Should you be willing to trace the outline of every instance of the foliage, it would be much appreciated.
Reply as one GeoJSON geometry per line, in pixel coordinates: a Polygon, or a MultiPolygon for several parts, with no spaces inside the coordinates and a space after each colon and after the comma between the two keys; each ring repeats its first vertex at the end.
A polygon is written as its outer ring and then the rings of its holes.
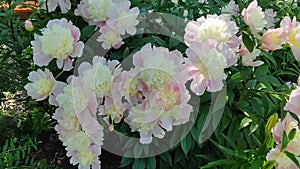
{"type": "MultiPolygon", "coordinates": [[[[282,49],[274,51],[263,51],[257,58],[265,63],[260,67],[244,67],[241,58],[236,65],[226,69],[226,76],[227,96],[223,116],[213,135],[204,143],[199,139],[201,133],[206,127],[203,121],[209,118],[209,107],[211,103],[211,95],[208,91],[200,97],[201,103],[196,121],[189,133],[183,138],[179,144],[163,154],[146,158],[132,158],[122,157],[120,168],[130,166],[134,169],[145,168],[149,169],[160,168],[165,169],[172,168],[176,169],[185,168],[222,168],[226,169],[261,168],[268,169],[274,167],[275,163],[271,161],[266,162],[266,155],[275,145],[271,132],[279,118],[283,119],[287,113],[283,108],[288,101],[290,92],[295,89],[295,85],[288,85],[296,82],[300,72],[299,62],[295,58],[289,46],[285,45],[282,49]]],[[[80,16],[74,16],[73,12],[77,4],[73,2],[71,9],[68,13],[63,14],[58,10],[51,12],[43,10],[34,10],[30,17],[35,27],[33,32],[25,31],[24,22],[14,16],[13,10],[22,0],[13,1],[6,1],[10,7],[5,10],[0,10],[0,67],[1,71],[0,78],[0,92],[22,90],[24,85],[28,82],[27,77],[30,71],[38,69],[32,60],[33,53],[30,44],[35,33],[40,35],[40,29],[44,28],[48,21],[55,18],[69,18],[81,31],[80,41],[86,42],[95,31],[95,26],[90,26],[80,16]]],[[[0,157],[0,168],[10,167],[15,168],[29,166],[43,168],[47,168],[47,161],[41,161],[35,162],[31,156],[32,150],[36,150],[38,134],[53,127],[55,123],[51,119],[55,109],[45,101],[39,102],[27,101],[28,112],[13,115],[17,120],[17,128],[9,131],[10,125],[3,125],[7,117],[1,114],[13,114],[13,112],[1,112],[0,117],[0,145],[2,145],[0,157]]],[[[132,7],[138,7],[141,13],[151,10],[174,15],[187,20],[195,20],[200,17],[212,14],[221,14],[221,9],[230,2],[226,0],[209,0],[205,3],[200,3],[195,0],[178,1],[178,5],[168,0],[131,0],[132,7]]],[[[137,52],[143,46],[148,43],[169,48],[169,50],[178,50],[183,53],[188,48],[185,44],[172,37],[168,37],[157,34],[134,35],[134,36],[124,39],[125,44],[118,49],[111,49],[107,57],[111,60],[116,59],[120,61],[137,52]]],[[[295,17],[300,21],[300,2],[294,1],[290,2],[259,0],[259,5],[264,9],[272,9],[277,11],[276,19],[281,19],[285,16],[295,17]]],[[[252,34],[240,15],[232,17],[240,29],[238,34],[243,36],[242,40],[249,51],[253,51],[261,42],[252,34]]],[[[60,71],[52,61],[48,67],[54,75],[58,75],[57,80],[64,80],[70,73],[60,71]]],[[[129,127],[122,124],[114,127],[116,131],[139,137],[136,132],[132,134],[129,127]]],[[[295,132],[285,133],[282,145],[284,150],[289,142],[295,137],[295,132]]],[[[249,5],[251,1],[237,0],[235,1],[239,6],[241,11],[249,5]]],[[[137,154],[142,152],[137,145],[129,143],[127,148],[136,149],[137,154]]],[[[285,150],[288,157],[297,163],[297,157],[285,150]]],[[[274,26],[279,27],[279,21],[274,26]]],[[[177,25],[182,28],[186,25],[177,25]]]]}

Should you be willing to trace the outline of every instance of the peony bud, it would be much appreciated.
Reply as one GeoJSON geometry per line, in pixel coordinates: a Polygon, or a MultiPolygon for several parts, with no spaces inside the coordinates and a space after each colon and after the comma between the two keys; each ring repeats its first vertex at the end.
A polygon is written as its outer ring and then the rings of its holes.
{"type": "Polygon", "coordinates": [[[30,32],[34,30],[34,27],[31,21],[27,20],[25,22],[25,29],[30,32]]]}

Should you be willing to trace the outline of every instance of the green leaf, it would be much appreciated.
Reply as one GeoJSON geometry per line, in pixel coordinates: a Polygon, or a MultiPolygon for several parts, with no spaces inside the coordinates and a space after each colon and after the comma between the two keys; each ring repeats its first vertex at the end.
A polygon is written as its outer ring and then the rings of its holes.
{"type": "Polygon", "coordinates": [[[274,114],[269,117],[271,118],[269,118],[265,128],[265,132],[267,136],[268,134],[268,136],[271,135],[271,131],[272,129],[276,124],[278,120],[278,115],[279,114],[275,113],[274,114]]]}
{"type": "Polygon", "coordinates": [[[242,40],[244,44],[250,53],[253,52],[255,45],[255,43],[247,34],[243,32],[242,35],[242,40]]]}
{"type": "Polygon", "coordinates": [[[158,44],[164,47],[167,47],[167,45],[165,41],[159,37],[157,36],[152,36],[153,38],[153,40],[154,38],[157,43],[158,44]]]}
{"type": "Polygon", "coordinates": [[[294,128],[289,132],[288,137],[289,140],[293,140],[296,134],[297,130],[294,128]]]}
{"type": "Polygon", "coordinates": [[[144,159],[138,158],[136,159],[134,159],[134,163],[133,164],[132,169],[144,169],[145,167],[145,163],[144,159]]]}
{"type": "Polygon", "coordinates": [[[251,124],[251,123],[253,120],[247,117],[246,117],[244,118],[243,118],[240,124],[239,130],[240,129],[245,128],[246,127],[251,124]]]}
{"type": "Polygon", "coordinates": [[[199,168],[204,169],[212,168],[218,166],[222,166],[224,169],[224,165],[235,164],[236,162],[236,161],[228,159],[222,159],[220,160],[215,161],[211,162],[210,162],[206,165],[202,167],[199,168]]]}
{"type": "Polygon", "coordinates": [[[221,145],[220,145],[216,142],[210,139],[211,142],[221,151],[226,154],[231,156],[238,157],[240,156],[238,152],[239,151],[235,151],[221,145]]]}
{"type": "Polygon", "coordinates": [[[181,143],[181,147],[185,155],[187,155],[191,147],[193,139],[192,141],[192,138],[190,134],[187,134],[185,138],[182,139],[181,143]]]}
{"type": "Polygon", "coordinates": [[[170,49],[177,46],[177,45],[181,43],[180,41],[172,37],[170,37],[169,42],[169,47],[170,49]]]}
{"type": "Polygon", "coordinates": [[[95,26],[88,26],[84,27],[81,31],[81,40],[85,41],[86,40],[93,34],[95,30],[95,26]]]}
{"type": "Polygon", "coordinates": [[[264,161],[263,168],[264,169],[273,169],[275,166],[276,162],[274,161],[266,161],[265,163],[264,161]]]}
{"type": "Polygon", "coordinates": [[[131,164],[134,160],[133,158],[122,157],[121,163],[119,167],[122,168],[127,166],[131,164]]]}
{"type": "Polygon", "coordinates": [[[269,135],[268,137],[267,135],[266,142],[266,146],[268,149],[273,147],[274,145],[274,140],[273,136],[269,135]]]}
{"type": "Polygon", "coordinates": [[[166,152],[160,155],[160,157],[165,161],[171,166],[172,166],[172,158],[170,153],[168,152],[166,152]]]}
{"type": "Polygon", "coordinates": [[[147,167],[145,168],[150,169],[156,169],[156,161],[155,156],[150,157],[148,158],[147,167]]]}
{"type": "Polygon", "coordinates": [[[286,132],[284,130],[282,141],[282,150],[285,150],[289,142],[288,137],[286,132]]]}

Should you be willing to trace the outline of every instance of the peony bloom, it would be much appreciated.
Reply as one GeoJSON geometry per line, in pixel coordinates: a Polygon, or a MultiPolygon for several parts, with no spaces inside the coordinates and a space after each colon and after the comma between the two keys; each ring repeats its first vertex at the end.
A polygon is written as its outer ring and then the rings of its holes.
{"type": "Polygon", "coordinates": [[[221,12],[223,13],[221,14],[228,15],[237,16],[239,11],[240,10],[238,5],[236,4],[234,0],[231,0],[228,4],[227,6],[223,7],[221,12]]]}
{"type": "Polygon", "coordinates": [[[140,78],[145,84],[149,90],[153,90],[160,89],[164,86],[172,81],[181,84],[185,84],[188,79],[188,73],[184,64],[184,60],[182,55],[179,51],[175,50],[170,52],[167,48],[159,47],[151,47],[151,44],[147,44],[142,47],[140,51],[139,51],[133,55],[133,63],[135,67],[131,72],[137,72],[133,74],[139,74],[140,78]]]}
{"type": "Polygon", "coordinates": [[[281,28],[283,28],[288,33],[286,42],[288,43],[291,48],[294,55],[297,60],[299,60],[300,58],[300,25],[298,21],[297,23],[295,16],[292,21],[289,17],[285,17],[281,22],[281,28]]]}
{"type": "Polygon", "coordinates": [[[59,138],[63,143],[66,147],[67,152],[67,156],[71,157],[70,161],[73,165],[79,164],[79,168],[90,168],[91,165],[93,169],[100,169],[100,162],[98,157],[101,153],[101,147],[103,140],[103,128],[98,122],[95,116],[92,116],[90,112],[86,109],[79,113],[71,113],[67,112],[62,108],[58,108],[55,113],[53,117],[55,119],[59,122],[58,123],[55,128],[59,134],[59,138]]]}
{"type": "Polygon", "coordinates": [[[198,18],[196,22],[194,21],[188,22],[188,23],[185,29],[184,41],[189,47],[192,43],[196,42],[200,42],[201,43],[209,39],[214,39],[218,41],[218,43],[225,42],[229,44],[232,48],[237,46],[240,44],[232,44],[232,42],[236,42],[237,38],[235,34],[237,33],[238,29],[238,28],[235,23],[235,22],[229,20],[229,18],[222,15],[221,16],[213,15],[208,15],[206,19],[205,17],[198,18]]]}
{"type": "Polygon", "coordinates": [[[251,31],[254,35],[258,35],[258,32],[263,30],[263,29],[267,24],[267,23],[264,12],[263,12],[261,7],[258,6],[257,0],[255,0],[251,2],[247,8],[242,11],[243,18],[245,23],[249,26],[251,31]]]}
{"type": "Polygon", "coordinates": [[[265,12],[265,19],[267,23],[266,26],[267,29],[273,28],[272,29],[275,27],[275,22],[277,22],[277,18],[276,20],[275,18],[277,14],[277,12],[275,11],[272,10],[274,9],[266,9],[265,12]]]}
{"type": "Polygon", "coordinates": [[[107,20],[107,24],[110,28],[119,33],[122,35],[124,35],[126,30],[127,34],[133,35],[136,33],[136,29],[135,26],[139,23],[137,19],[137,17],[139,13],[139,9],[136,7],[130,9],[130,5],[131,5],[130,1],[126,0],[118,0],[115,5],[110,6],[109,10],[108,11],[108,15],[109,19],[107,20]]]}
{"type": "Polygon", "coordinates": [[[144,102],[143,104],[139,104],[135,106],[132,107],[129,111],[128,117],[125,118],[125,122],[129,124],[132,132],[137,131],[140,133],[140,143],[145,144],[150,144],[152,141],[152,135],[153,135],[158,138],[163,138],[165,134],[165,132],[158,124],[159,116],[161,115],[162,111],[157,108],[155,108],[155,106],[150,107],[150,108],[146,107],[146,103],[144,102]]]}
{"type": "Polygon", "coordinates": [[[88,89],[81,80],[80,78],[76,77],[71,77],[67,80],[69,81],[69,85],[63,88],[63,92],[59,94],[56,96],[56,100],[59,106],[60,107],[64,109],[64,112],[69,113],[74,113],[78,114],[86,109],[90,110],[91,113],[95,114],[97,110],[97,106],[98,106],[95,94],[88,89]]]}
{"type": "Polygon", "coordinates": [[[33,71],[29,73],[28,79],[33,83],[29,83],[24,86],[26,87],[24,87],[27,92],[27,94],[38,101],[40,101],[46,99],[53,91],[56,87],[57,83],[52,74],[48,69],[45,69],[44,73],[41,69],[36,70],[38,71],[33,71]]]}
{"type": "Polygon", "coordinates": [[[265,32],[262,37],[262,47],[263,49],[268,51],[271,50],[277,50],[282,48],[281,45],[285,43],[287,36],[287,35],[286,31],[282,28],[279,28],[275,29],[270,29],[265,32]]]}
{"type": "Polygon", "coordinates": [[[101,35],[98,37],[97,41],[99,42],[103,42],[102,45],[103,48],[106,49],[110,49],[112,47],[116,49],[118,49],[122,45],[125,43],[122,40],[122,39],[121,35],[117,32],[113,30],[108,26],[107,25],[102,27],[101,26],[100,31],[101,35]]]}
{"type": "MultiPolygon", "coordinates": [[[[275,168],[278,169],[298,169],[297,165],[283,152],[280,150],[279,146],[275,148],[270,150],[266,157],[267,161],[275,161],[275,168]]],[[[298,160],[300,160],[299,157],[298,160]]]]}
{"type": "Polygon", "coordinates": [[[64,19],[58,19],[50,20],[46,26],[46,28],[42,29],[42,35],[40,36],[35,34],[35,40],[31,42],[34,54],[33,59],[35,63],[39,66],[47,66],[51,60],[55,58],[58,68],[62,68],[67,71],[72,69],[72,63],[71,58],[78,57],[82,56],[82,51],[84,46],[83,42],[79,41],[80,33],[79,29],[77,27],[73,26],[72,22],[67,22],[67,20],[63,18],[64,19]]]}
{"type": "Polygon", "coordinates": [[[292,118],[290,114],[287,114],[285,118],[283,120],[281,119],[280,118],[274,127],[273,129],[272,127],[272,134],[276,143],[278,144],[281,143],[284,131],[288,134],[292,129],[297,128],[297,122],[292,118]]]}
{"type": "Polygon", "coordinates": [[[242,55],[242,64],[245,66],[259,66],[263,64],[265,63],[262,61],[253,61],[257,58],[256,57],[260,55],[261,51],[259,49],[255,49],[250,53],[249,51],[245,54],[242,55]]]}
{"type": "Polygon", "coordinates": [[[206,41],[202,43],[193,43],[186,51],[188,57],[187,61],[188,69],[192,75],[193,80],[191,84],[191,90],[198,95],[202,95],[207,87],[208,92],[215,92],[221,90],[223,86],[223,80],[226,79],[226,75],[223,70],[227,67],[227,62],[225,57],[221,52],[217,50],[217,41],[206,41]]]}
{"type": "Polygon", "coordinates": [[[122,70],[116,66],[120,63],[119,62],[115,60],[111,61],[107,61],[104,57],[95,56],[93,59],[93,65],[89,64],[91,63],[85,62],[81,63],[78,69],[79,75],[79,76],[82,80],[82,81],[90,90],[96,94],[97,98],[102,98],[106,96],[110,95],[112,84],[114,77],[119,75],[121,71],[122,70]]]}
{"type": "Polygon", "coordinates": [[[291,92],[289,100],[285,106],[284,109],[285,111],[289,111],[294,113],[298,115],[299,117],[300,115],[300,103],[299,105],[300,101],[300,88],[298,85],[297,88],[291,92]]]}
{"type": "Polygon", "coordinates": [[[108,18],[108,10],[113,4],[112,0],[100,0],[102,1],[94,0],[82,0],[78,5],[74,12],[76,16],[82,16],[89,24],[90,25],[96,25],[101,26],[105,23],[108,18]]]}
{"type": "Polygon", "coordinates": [[[31,21],[30,20],[26,20],[25,23],[25,29],[30,32],[34,30],[34,27],[31,21]]]}
{"type": "MultiPolygon", "coordinates": [[[[100,108],[100,112],[99,115],[101,115],[105,116],[104,119],[107,124],[113,126],[113,123],[118,123],[122,120],[123,116],[123,112],[125,111],[125,108],[121,101],[121,97],[114,97],[108,96],[106,97],[105,98],[104,105],[102,106],[101,104],[100,108]]],[[[113,131],[113,128],[112,129],[113,131]]]]}
{"type": "Polygon", "coordinates": [[[42,9],[44,9],[48,8],[47,10],[50,12],[55,11],[56,7],[59,6],[61,10],[62,13],[67,13],[71,8],[71,4],[70,0],[46,0],[48,1],[43,0],[39,0],[40,3],[44,3],[42,7],[42,9]],[[46,3],[47,1],[47,5],[46,7],[46,3]]]}

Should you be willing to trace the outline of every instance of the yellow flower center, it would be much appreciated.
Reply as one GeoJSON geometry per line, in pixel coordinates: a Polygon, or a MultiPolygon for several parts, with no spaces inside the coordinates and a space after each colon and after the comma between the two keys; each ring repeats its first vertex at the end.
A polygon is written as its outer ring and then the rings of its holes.
{"type": "Polygon", "coordinates": [[[40,37],[40,39],[42,47],[41,49],[43,54],[59,59],[66,59],[73,51],[73,45],[74,39],[72,36],[70,29],[64,28],[62,26],[58,25],[53,25],[52,29],[47,29],[43,32],[43,36],[40,37]]]}
{"type": "Polygon", "coordinates": [[[78,152],[77,155],[78,159],[80,164],[84,166],[90,166],[92,163],[93,158],[94,160],[95,155],[90,152],[78,152]]]}
{"type": "Polygon", "coordinates": [[[52,85],[50,81],[51,80],[45,79],[40,79],[38,80],[33,84],[35,89],[36,90],[38,94],[43,95],[48,95],[52,90],[52,85]]]}

